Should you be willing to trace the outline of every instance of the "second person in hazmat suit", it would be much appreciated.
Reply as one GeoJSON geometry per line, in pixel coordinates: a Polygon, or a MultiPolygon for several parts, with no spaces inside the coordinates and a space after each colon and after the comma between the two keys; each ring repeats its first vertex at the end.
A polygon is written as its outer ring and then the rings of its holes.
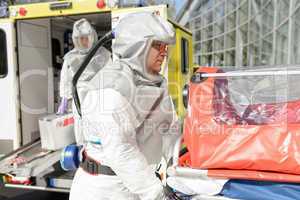
{"type": "MultiPolygon", "coordinates": [[[[91,25],[87,20],[83,18],[75,22],[73,26],[72,41],[73,39],[74,48],[64,56],[64,61],[61,72],[60,79],[60,92],[61,102],[57,112],[57,114],[63,114],[67,112],[68,108],[68,104],[72,99],[72,80],[75,74],[89,51],[93,45],[97,40],[97,33],[91,25]]],[[[80,78],[78,85],[82,91],[85,86],[85,82],[90,80],[103,66],[109,62],[111,57],[111,53],[104,48],[98,50],[96,55],[80,78]]],[[[72,108],[75,121],[74,129],[77,143],[82,144],[83,142],[83,137],[81,133],[80,122],[79,117],[73,104],[72,108]]]]}
{"type": "Polygon", "coordinates": [[[115,40],[112,48],[115,58],[112,64],[106,66],[89,82],[90,89],[81,103],[84,136],[87,143],[84,148],[83,160],[74,178],[70,194],[70,200],[162,200],[166,199],[162,183],[155,175],[155,167],[160,161],[162,157],[169,159],[172,151],[172,141],[178,137],[178,128],[175,123],[176,119],[173,105],[167,90],[167,82],[159,72],[167,55],[167,45],[175,43],[175,33],[172,25],[161,17],[148,12],[132,14],[121,19],[115,30],[115,40]]]}

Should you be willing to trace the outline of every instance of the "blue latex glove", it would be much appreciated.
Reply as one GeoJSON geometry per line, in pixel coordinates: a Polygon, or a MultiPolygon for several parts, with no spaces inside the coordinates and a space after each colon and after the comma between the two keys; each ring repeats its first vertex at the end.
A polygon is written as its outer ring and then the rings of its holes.
{"type": "Polygon", "coordinates": [[[68,107],[68,99],[66,98],[62,98],[60,105],[56,114],[58,115],[62,115],[66,113],[67,113],[68,107]]]}

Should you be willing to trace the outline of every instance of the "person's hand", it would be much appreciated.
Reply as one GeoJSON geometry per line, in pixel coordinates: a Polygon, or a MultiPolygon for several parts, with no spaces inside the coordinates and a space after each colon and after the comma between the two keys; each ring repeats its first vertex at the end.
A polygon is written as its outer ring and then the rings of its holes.
{"type": "Polygon", "coordinates": [[[62,115],[66,113],[67,113],[68,105],[68,99],[66,98],[62,98],[60,105],[56,114],[58,115],[62,115]]]}
{"type": "MultiPolygon", "coordinates": [[[[163,189],[163,193],[155,200],[182,200],[173,190],[173,189],[166,184],[163,184],[162,182],[163,189]]],[[[162,181],[164,180],[162,179],[167,177],[164,177],[164,173],[166,173],[166,170],[162,169],[167,166],[166,163],[165,159],[162,159],[161,163],[157,166],[155,173],[156,177],[162,181]]]]}
{"type": "Polygon", "coordinates": [[[173,190],[173,189],[168,186],[164,186],[163,190],[164,192],[164,200],[184,200],[178,196],[173,190]]]}

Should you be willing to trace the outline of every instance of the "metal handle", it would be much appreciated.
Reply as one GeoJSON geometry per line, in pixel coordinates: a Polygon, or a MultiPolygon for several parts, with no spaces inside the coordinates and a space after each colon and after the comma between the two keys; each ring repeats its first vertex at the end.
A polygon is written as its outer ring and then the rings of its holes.
{"type": "Polygon", "coordinates": [[[259,71],[253,72],[253,71],[235,72],[215,73],[202,73],[201,76],[202,78],[215,77],[234,77],[251,76],[269,76],[286,75],[300,75],[300,71],[298,70],[280,70],[278,71],[263,71],[257,72],[259,71]]]}

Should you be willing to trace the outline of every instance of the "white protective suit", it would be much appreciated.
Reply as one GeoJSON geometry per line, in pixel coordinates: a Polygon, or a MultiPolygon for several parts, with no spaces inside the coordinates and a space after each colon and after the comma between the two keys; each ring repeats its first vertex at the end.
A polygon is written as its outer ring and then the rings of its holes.
{"type": "Polygon", "coordinates": [[[85,148],[88,155],[102,164],[110,167],[118,176],[98,175],[91,175],[79,168],[76,173],[70,193],[70,200],[112,200],[160,200],[165,199],[161,182],[155,175],[155,167],[160,161],[163,155],[167,160],[172,153],[173,143],[178,137],[178,129],[173,105],[167,90],[166,80],[160,75],[152,75],[147,72],[146,61],[149,50],[153,40],[171,44],[175,43],[175,33],[171,24],[162,18],[151,13],[136,13],[122,19],[115,29],[115,40],[112,48],[116,58],[113,63],[104,67],[90,82],[91,89],[83,100],[82,104],[82,118],[84,126],[85,141],[94,141],[96,137],[101,141],[101,145],[96,145],[91,142],[86,144],[85,148]]]}
{"type": "MultiPolygon", "coordinates": [[[[60,96],[63,100],[68,98],[68,100],[72,99],[72,80],[74,76],[84,59],[90,49],[97,40],[97,33],[86,19],[80,19],[74,23],[72,37],[74,49],[67,53],[64,57],[64,61],[61,72],[60,83],[60,96]],[[88,48],[83,47],[80,42],[80,37],[83,36],[88,37],[89,45],[88,43],[88,48]]],[[[90,80],[102,67],[111,61],[111,53],[103,47],[100,48],[83,73],[80,78],[77,85],[78,91],[80,93],[84,90],[86,90],[86,82],[90,80]]],[[[77,113],[76,108],[74,103],[72,103],[72,109],[75,121],[74,128],[76,139],[77,144],[83,144],[83,135],[81,134],[80,121],[79,117],[77,113]]],[[[84,94],[79,94],[81,96],[84,94]]]]}

